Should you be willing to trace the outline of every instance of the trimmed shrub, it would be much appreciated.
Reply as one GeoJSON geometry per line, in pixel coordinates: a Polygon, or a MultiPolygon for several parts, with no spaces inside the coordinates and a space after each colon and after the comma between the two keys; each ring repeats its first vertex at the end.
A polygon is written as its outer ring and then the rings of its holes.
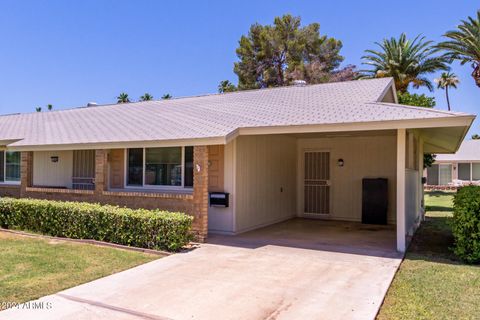
{"type": "Polygon", "coordinates": [[[81,239],[91,239],[125,245],[145,248],[177,251],[191,240],[191,228],[193,217],[182,213],[156,210],[122,208],[115,206],[95,204],[80,202],[67,202],[44,200],[1,198],[0,203],[0,226],[4,228],[13,228],[33,231],[54,236],[81,239]]]}
{"type": "Polygon", "coordinates": [[[452,224],[452,230],[455,242],[454,250],[455,254],[468,263],[476,263],[480,262],[480,186],[467,186],[459,189],[454,198],[454,210],[452,224]]]}

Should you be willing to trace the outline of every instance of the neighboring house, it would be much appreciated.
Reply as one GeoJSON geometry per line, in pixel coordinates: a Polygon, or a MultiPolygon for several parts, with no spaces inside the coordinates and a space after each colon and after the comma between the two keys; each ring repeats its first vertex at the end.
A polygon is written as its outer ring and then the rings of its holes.
{"type": "Polygon", "coordinates": [[[457,187],[470,184],[480,184],[480,140],[469,140],[462,143],[458,151],[454,154],[440,154],[436,156],[435,162],[431,167],[427,168],[425,173],[427,178],[427,188],[444,187],[457,187]]]}
{"type": "MultiPolygon", "coordinates": [[[[398,251],[405,251],[407,238],[414,233],[423,216],[421,175],[423,164],[423,153],[453,153],[457,150],[475,117],[468,114],[398,105],[392,78],[305,86],[296,86],[165,100],[79,108],[70,110],[1,116],[0,121],[0,143],[4,149],[1,193],[24,197],[109,203],[134,207],[157,208],[182,211],[194,216],[194,230],[201,241],[210,233],[236,234],[295,217],[317,218],[354,221],[362,221],[362,178],[388,178],[388,223],[396,225],[398,251]],[[229,192],[228,207],[209,205],[209,192],[229,192]]],[[[210,204],[222,202],[222,194],[213,194],[210,204]]]]}

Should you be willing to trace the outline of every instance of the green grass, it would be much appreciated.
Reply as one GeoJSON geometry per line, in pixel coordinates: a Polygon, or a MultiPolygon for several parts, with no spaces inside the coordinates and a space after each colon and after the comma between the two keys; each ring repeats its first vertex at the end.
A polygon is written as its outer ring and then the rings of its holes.
{"type": "Polygon", "coordinates": [[[39,239],[4,233],[0,233],[0,303],[12,302],[19,303],[34,299],[50,294],[117,272],[157,259],[159,256],[119,249],[97,246],[88,244],[68,243],[63,241],[39,239]]]}
{"type": "Polygon", "coordinates": [[[425,203],[427,209],[426,220],[420,227],[415,236],[388,292],[377,319],[478,319],[480,315],[480,267],[464,264],[456,258],[449,248],[453,246],[453,238],[448,222],[452,215],[452,192],[426,192],[425,203]]]}

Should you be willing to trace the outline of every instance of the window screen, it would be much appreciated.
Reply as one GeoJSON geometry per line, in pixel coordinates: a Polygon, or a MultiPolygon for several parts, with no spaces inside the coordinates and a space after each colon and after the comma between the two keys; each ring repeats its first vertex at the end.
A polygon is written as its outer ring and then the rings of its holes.
{"type": "Polygon", "coordinates": [[[442,185],[447,185],[452,182],[452,165],[450,164],[440,164],[439,167],[439,184],[442,185]]]}
{"type": "Polygon", "coordinates": [[[470,181],[470,163],[459,163],[458,166],[458,179],[461,180],[470,181]]]}
{"type": "Polygon", "coordinates": [[[427,185],[438,185],[439,183],[439,179],[438,181],[439,175],[439,169],[438,164],[433,164],[433,165],[427,168],[427,185]]]}
{"type": "Polygon", "coordinates": [[[4,151],[0,151],[0,182],[4,182],[4,176],[5,162],[4,164],[5,157],[5,153],[4,151]]]}
{"type": "Polygon", "coordinates": [[[20,181],[20,152],[6,152],[5,155],[5,167],[4,180],[7,181],[20,181]]]}
{"type": "Polygon", "coordinates": [[[136,148],[134,149],[129,149],[128,152],[127,185],[134,186],[143,186],[143,148],[136,148]]]}
{"type": "Polygon", "coordinates": [[[185,147],[184,164],[185,171],[184,176],[184,186],[187,187],[193,187],[193,147],[185,147]]]}
{"type": "Polygon", "coordinates": [[[182,182],[181,178],[182,164],[182,147],[168,147],[166,148],[147,148],[145,152],[145,185],[181,186],[182,182]]]}
{"type": "Polygon", "coordinates": [[[480,163],[472,163],[472,180],[480,180],[480,163]]]}

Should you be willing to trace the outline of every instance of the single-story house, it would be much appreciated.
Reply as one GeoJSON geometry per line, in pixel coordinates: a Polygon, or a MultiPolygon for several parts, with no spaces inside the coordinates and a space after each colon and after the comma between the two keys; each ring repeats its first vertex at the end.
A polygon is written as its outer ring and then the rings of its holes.
{"type": "Polygon", "coordinates": [[[433,165],[425,170],[425,175],[427,178],[427,188],[446,187],[459,187],[463,185],[474,184],[480,184],[480,140],[467,140],[462,143],[458,151],[453,154],[438,154],[433,165]]]}
{"type": "Polygon", "coordinates": [[[468,114],[399,105],[392,78],[376,79],[314,85],[302,85],[164,100],[86,107],[38,113],[6,115],[0,117],[0,143],[1,149],[0,194],[22,197],[100,202],[132,207],[157,208],[182,211],[194,216],[194,230],[201,241],[210,233],[236,234],[296,217],[353,221],[361,222],[365,213],[364,178],[383,178],[378,196],[369,198],[382,203],[386,222],[396,226],[397,250],[405,251],[406,243],[423,218],[421,176],[423,165],[423,153],[456,153],[475,116],[468,114]]]}

